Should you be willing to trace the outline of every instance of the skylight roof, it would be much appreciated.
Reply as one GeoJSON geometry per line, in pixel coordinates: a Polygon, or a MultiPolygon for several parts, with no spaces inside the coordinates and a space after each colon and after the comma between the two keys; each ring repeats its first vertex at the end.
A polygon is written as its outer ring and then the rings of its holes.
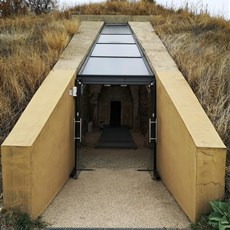
{"type": "Polygon", "coordinates": [[[103,28],[91,50],[78,74],[78,80],[85,84],[125,84],[144,85],[148,84],[153,81],[153,74],[144,56],[140,46],[137,42],[133,33],[128,24],[119,25],[112,24],[106,24],[103,28]]]}

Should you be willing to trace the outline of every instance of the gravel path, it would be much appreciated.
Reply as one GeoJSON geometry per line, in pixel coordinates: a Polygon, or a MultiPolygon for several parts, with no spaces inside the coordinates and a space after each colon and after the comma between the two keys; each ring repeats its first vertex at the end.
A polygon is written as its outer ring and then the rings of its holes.
{"type": "Polygon", "coordinates": [[[182,210],[178,206],[173,198],[165,187],[161,182],[153,181],[148,172],[139,172],[133,169],[100,169],[90,172],[82,172],[78,180],[70,179],[58,196],[44,213],[44,219],[53,225],[53,227],[97,227],[104,228],[108,227],[147,228],[188,228],[189,222],[182,210]]]}
{"type": "Polygon", "coordinates": [[[88,143],[88,147],[83,147],[81,153],[81,158],[83,166],[87,168],[93,168],[93,171],[85,171],[81,172],[78,180],[70,179],[55,199],[43,214],[44,219],[53,225],[51,227],[62,227],[91,228],[95,227],[102,228],[126,228],[172,228],[187,229],[189,226],[189,222],[186,216],[177,204],[167,189],[161,181],[153,181],[149,173],[137,171],[138,168],[146,168],[150,166],[151,153],[149,149],[145,147],[140,147],[136,150],[108,149],[96,149],[88,143]]]}

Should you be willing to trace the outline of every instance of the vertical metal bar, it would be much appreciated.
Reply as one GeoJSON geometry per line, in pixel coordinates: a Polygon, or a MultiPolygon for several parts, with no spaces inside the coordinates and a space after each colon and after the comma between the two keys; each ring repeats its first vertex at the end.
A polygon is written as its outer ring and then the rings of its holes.
{"type": "MultiPolygon", "coordinates": [[[[156,121],[156,87],[155,87],[156,85],[154,81],[153,84],[151,86],[151,91],[152,103],[151,101],[152,106],[151,111],[152,109],[152,115],[151,119],[153,119],[153,121],[156,121]]],[[[156,142],[157,141],[153,140],[153,155],[154,157],[153,168],[155,174],[156,168],[156,142]]],[[[155,134],[155,129],[154,131],[154,136],[155,134]]],[[[154,128],[156,125],[155,123],[154,128]]]]}
{"type": "Polygon", "coordinates": [[[81,93],[81,86],[80,82],[76,80],[75,83],[75,84],[77,87],[77,97],[73,97],[75,98],[75,109],[74,128],[74,152],[75,150],[74,159],[74,168],[70,176],[74,178],[75,179],[77,179],[79,175],[79,168],[80,150],[81,135],[82,127],[82,121],[80,117],[80,111],[81,93]],[[78,134],[80,137],[80,138],[78,138],[78,134]]]}
{"type": "Polygon", "coordinates": [[[79,138],[80,144],[82,141],[82,118],[80,118],[80,124],[79,122],[80,128],[80,133],[79,138]]]}
{"type": "Polygon", "coordinates": [[[75,162],[76,171],[75,175],[75,179],[77,179],[80,173],[79,168],[80,170],[80,149],[81,135],[81,110],[80,112],[81,104],[81,88],[82,90],[81,84],[78,80],[77,82],[77,92],[76,109],[77,107],[76,117],[77,123],[76,121],[77,129],[77,136],[79,136],[80,138],[76,138],[76,150],[75,155],[76,153],[75,162]]]}
{"type": "Polygon", "coordinates": [[[155,138],[156,144],[158,139],[157,132],[157,120],[156,118],[155,127],[155,138]]]}
{"type": "Polygon", "coordinates": [[[153,173],[152,177],[157,180],[160,179],[158,174],[157,171],[157,152],[156,154],[157,148],[157,120],[156,101],[156,82],[154,81],[150,86],[150,128],[151,130],[149,134],[150,135],[150,143],[152,150],[152,156],[153,162],[152,160],[153,173]]]}
{"type": "Polygon", "coordinates": [[[151,134],[152,136],[151,131],[151,118],[149,118],[149,143],[151,143],[151,134]]]}
{"type": "MultiPolygon", "coordinates": [[[[76,176],[77,164],[76,166],[77,152],[77,141],[76,137],[77,129],[77,119],[76,121],[78,111],[77,104],[77,98],[78,97],[74,96],[74,128],[73,132],[74,136],[74,167],[72,172],[71,173],[70,177],[75,178],[73,179],[77,179],[76,176]]],[[[76,80],[75,83],[76,86],[78,84],[76,80]]]]}

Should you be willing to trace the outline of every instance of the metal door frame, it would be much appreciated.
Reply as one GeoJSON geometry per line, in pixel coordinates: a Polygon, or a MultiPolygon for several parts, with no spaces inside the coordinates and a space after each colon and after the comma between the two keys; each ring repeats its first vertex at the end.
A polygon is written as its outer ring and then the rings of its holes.
{"type": "Polygon", "coordinates": [[[149,105],[149,142],[152,153],[151,155],[152,157],[151,173],[152,179],[157,180],[161,179],[160,178],[159,175],[157,171],[157,109],[156,90],[156,80],[149,85],[150,104],[149,105]]]}
{"type": "Polygon", "coordinates": [[[82,140],[82,121],[80,108],[81,100],[81,95],[82,87],[81,83],[77,80],[75,80],[75,87],[73,87],[72,94],[73,95],[75,100],[74,101],[75,106],[74,111],[75,109],[74,116],[74,122],[73,126],[74,132],[74,167],[72,172],[71,173],[70,177],[77,179],[80,173],[80,168],[79,161],[80,153],[79,155],[80,149],[80,144],[82,140]]]}
{"type": "Polygon", "coordinates": [[[74,127],[74,167],[72,172],[71,173],[70,177],[76,179],[78,178],[81,171],[92,171],[92,169],[82,168],[80,164],[80,147],[82,140],[82,126],[81,107],[81,96],[83,93],[83,84],[77,79],[75,82],[75,86],[72,93],[75,98],[75,108],[74,127]]]}
{"type": "MultiPolygon", "coordinates": [[[[154,80],[148,85],[149,84],[145,85],[148,86],[149,90],[148,95],[149,93],[149,132],[148,130],[149,136],[149,143],[151,151],[151,165],[150,169],[140,169],[137,171],[149,171],[151,174],[153,180],[159,180],[160,178],[158,173],[157,172],[157,117],[157,113],[156,108],[157,110],[156,101],[156,81],[154,80]]],[[[81,97],[83,93],[83,85],[79,79],[78,78],[75,82],[75,107],[74,130],[74,143],[75,155],[74,159],[75,163],[74,168],[71,174],[72,178],[77,179],[81,171],[92,171],[92,169],[82,168],[81,169],[80,160],[80,147],[82,140],[82,129],[81,106],[81,97]]],[[[98,84],[103,85],[99,81],[98,84]]],[[[91,84],[84,84],[87,85],[93,85],[91,84]]],[[[126,84],[129,85],[133,85],[131,84],[126,84]]]]}

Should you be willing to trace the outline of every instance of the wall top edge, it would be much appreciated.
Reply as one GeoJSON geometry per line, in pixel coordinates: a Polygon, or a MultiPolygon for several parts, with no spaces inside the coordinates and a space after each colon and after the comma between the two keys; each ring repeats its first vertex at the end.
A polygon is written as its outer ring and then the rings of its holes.
{"type": "Polygon", "coordinates": [[[60,99],[65,92],[67,87],[74,76],[74,72],[70,70],[52,70],[48,75],[32,98],[16,124],[13,129],[3,143],[2,146],[10,146],[14,147],[21,146],[19,147],[31,146],[34,142],[48,120],[57,104],[60,99]]]}
{"type": "Polygon", "coordinates": [[[79,15],[75,14],[77,15],[72,15],[72,18],[79,19],[77,20],[84,21],[103,21],[107,23],[126,23],[129,21],[141,21],[146,22],[150,20],[150,16],[148,15],[79,15]]]}

